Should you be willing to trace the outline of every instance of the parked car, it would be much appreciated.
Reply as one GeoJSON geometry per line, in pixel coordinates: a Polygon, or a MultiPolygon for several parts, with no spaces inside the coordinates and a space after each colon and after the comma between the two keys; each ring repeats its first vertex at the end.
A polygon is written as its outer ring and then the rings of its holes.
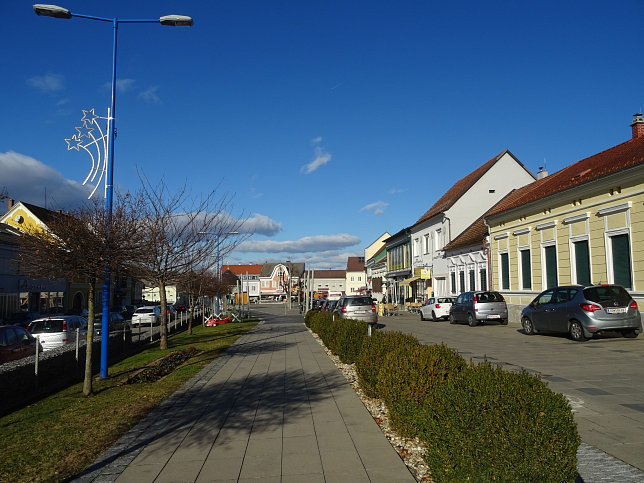
{"type": "Polygon", "coordinates": [[[134,312],[136,308],[134,305],[124,305],[121,311],[121,315],[127,320],[131,319],[134,312]]]}
{"type": "MultiPolygon", "coordinates": [[[[15,325],[4,325],[0,327],[0,363],[16,360],[35,354],[36,348],[39,344],[36,338],[31,335],[25,328],[15,325]]],[[[42,350],[41,344],[38,349],[42,350]]]]}
{"type": "Polygon", "coordinates": [[[87,328],[87,320],[83,317],[76,315],[64,315],[37,319],[31,322],[27,328],[30,334],[38,337],[42,346],[43,350],[49,350],[63,346],[71,343],[75,343],[77,328],[79,331],[79,338],[86,336],[87,328]]]}
{"type": "Polygon", "coordinates": [[[507,305],[503,297],[500,293],[493,291],[468,291],[460,294],[452,304],[450,308],[449,319],[452,324],[459,322],[466,322],[472,327],[482,324],[488,321],[496,321],[503,325],[508,324],[508,312],[507,305]]]}
{"type": "Polygon", "coordinates": [[[132,325],[156,325],[160,324],[161,318],[161,312],[159,306],[144,306],[137,308],[134,312],[131,322],[132,325]]]}
{"type": "Polygon", "coordinates": [[[324,304],[322,308],[322,312],[323,311],[333,312],[333,311],[337,304],[339,299],[327,299],[324,304]]]}
{"type": "Polygon", "coordinates": [[[440,319],[448,319],[450,311],[454,298],[450,297],[432,297],[427,299],[423,305],[419,309],[421,322],[429,319],[436,321],[440,319]]]}
{"type": "Polygon", "coordinates": [[[187,311],[187,307],[185,305],[181,304],[174,306],[177,313],[178,312],[183,312],[187,311]]]}
{"type": "Polygon", "coordinates": [[[5,322],[8,325],[18,325],[25,328],[29,325],[30,322],[41,317],[40,313],[32,312],[26,312],[22,311],[18,312],[9,315],[5,322]]]}
{"type": "Polygon", "coordinates": [[[637,304],[622,286],[610,284],[583,286],[579,285],[555,287],[542,292],[522,311],[521,318],[524,334],[531,335],[540,332],[550,332],[569,333],[572,339],[580,342],[604,331],[618,331],[628,338],[636,338],[642,330],[640,315],[637,304]]]}
{"type": "MultiPolygon", "coordinates": [[[[118,312],[110,312],[109,315],[108,324],[109,332],[116,331],[120,331],[127,330],[131,327],[129,325],[122,315],[118,312]]],[[[102,331],[102,314],[96,314],[94,321],[94,332],[96,335],[100,335],[102,331]]]]}
{"type": "Polygon", "coordinates": [[[377,324],[378,318],[376,306],[370,296],[356,295],[343,295],[337,302],[333,312],[337,317],[348,319],[352,319],[364,321],[370,324],[377,324]]]}

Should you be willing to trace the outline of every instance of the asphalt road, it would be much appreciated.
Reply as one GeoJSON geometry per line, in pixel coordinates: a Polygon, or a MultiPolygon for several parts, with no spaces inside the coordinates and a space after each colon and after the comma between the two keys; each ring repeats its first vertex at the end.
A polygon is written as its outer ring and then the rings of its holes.
{"type": "Polygon", "coordinates": [[[582,441],[644,471],[644,334],[636,339],[625,339],[620,336],[593,339],[584,343],[576,343],[563,335],[543,335],[525,336],[518,325],[503,326],[495,324],[473,327],[466,325],[452,325],[447,321],[421,323],[419,315],[406,313],[392,317],[381,317],[379,321],[382,330],[410,333],[426,344],[444,343],[475,362],[486,359],[509,370],[519,370],[523,368],[529,372],[540,373],[551,389],[566,396],[571,403],[582,441]]]}

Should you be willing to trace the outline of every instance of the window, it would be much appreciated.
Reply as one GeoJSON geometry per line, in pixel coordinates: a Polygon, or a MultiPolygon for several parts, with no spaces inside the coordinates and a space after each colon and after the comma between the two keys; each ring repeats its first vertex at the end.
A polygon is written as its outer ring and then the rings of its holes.
{"type": "Polygon", "coordinates": [[[450,274],[450,286],[451,292],[452,294],[456,294],[457,290],[456,289],[456,275],[454,271],[453,270],[450,274]]]}
{"type": "Polygon", "coordinates": [[[459,271],[459,283],[460,291],[461,293],[466,291],[465,288],[465,272],[463,271],[459,271]]]}
{"type": "Polygon", "coordinates": [[[482,268],[479,270],[480,278],[480,290],[486,291],[487,289],[487,273],[486,268],[482,268]]]}
{"type": "Polygon", "coordinates": [[[626,288],[632,288],[631,264],[630,251],[630,242],[628,233],[616,235],[610,237],[610,246],[612,266],[612,271],[613,283],[620,285],[626,288]]]}
{"type": "Polygon", "coordinates": [[[582,241],[573,242],[574,260],[574,268],[575,282],[579,284],[591,284],[591,276],[590,261],[588,240],[580,240],[582,241]]]}
{"type": "Polygon", "coordinates": [[[557,286],[557,264],[556,245],[549,245],[544,247],[544,256],[545,278],[546,288],[549,288],[557,286]]]}
{"type": "Polygon", "coordinates": [[[520,252],[520,263],[521,273],[522,289],[527,290],[532,289],[531,280],[531,268],[530,249],[521,249],[520,252]]]}
{"type": "Polygon", "coordinates": [[[501,288],[505,290],[509,290],[510,286],[509,260],[509,256],[507,252],[500,254],[501,281],[501,288]]]}
{"type": "Polygon", "coordinates": [[[469,289],[471,290],[475,290],[476,288],[476,280],[475,273],[474,269],[470,269],[469,272],[469,289]]]}
{"type": "Polygon", "coordinates": [[[430,251],[430,239],[429,234],[425,234],[424,237],[424,254],[428,254],[430,251]]]}

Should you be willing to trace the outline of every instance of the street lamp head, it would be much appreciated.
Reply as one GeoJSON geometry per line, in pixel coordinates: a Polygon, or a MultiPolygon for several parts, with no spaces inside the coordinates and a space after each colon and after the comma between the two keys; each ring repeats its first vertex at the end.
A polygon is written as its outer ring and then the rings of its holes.
{"type": "Polygon", "coordinates": [[[47,16],[57,18],[61,18],[68,19],[72,18],[71,11],[67,9],[56,5],[42,4],[34,4],[33,9],[37,15],[42,16],[47,16]]]}
{"type": "Polygon", "coordinates": [[[193,26],[193,20],[190,16],[176,15],[167,15],[159,18],[159,20],[162,25],[173,26],[193,26]]]}

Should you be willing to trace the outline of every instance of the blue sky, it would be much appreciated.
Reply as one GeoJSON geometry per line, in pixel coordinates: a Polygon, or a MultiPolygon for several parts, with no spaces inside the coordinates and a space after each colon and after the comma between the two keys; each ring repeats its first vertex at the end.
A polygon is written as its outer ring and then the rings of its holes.
{"type": "MultiPolygon", "coordinates": [[[[543,165],[551,172],[630,138],[631,115],[644,107],[644,64],[641,37],[644,3],[640,0],[567,2],[467,1],[265,1],[208,2],[192,0],[143,2],[76,0],[59,3],[74,13],[122,19],[153,18],[172,13],[193,16],[192,28],[175,28],[152,24],[120,24],[119,31],[115,183],[121,190],[136,190],[140,184],[137,168],[153,180],[163,177],[170,186],[188,185],[195,197],[214,188],[233,197],[231,215],[247,217],[255,234],[226,258],[225,263],[259,263],[284,260],[305,262],[312,268],[344,268],[347,256],[358,255],[383,232],[393,233],[414,223],[452,184],[506,148],[534,173],[543,165]]],[[[86,195],[80,184],[87,175],[91,160],[84,152],[67,151],[65,142],[81,124],[82,110],[94,108],[99,115],[106,116],[111,76],[112,25],[78,18],[63,20],[36,16],[29,1],[2,2],[2,114],[0,118],[0,185],[12,198],[56,209],[70,208],[86,195]]]]}

